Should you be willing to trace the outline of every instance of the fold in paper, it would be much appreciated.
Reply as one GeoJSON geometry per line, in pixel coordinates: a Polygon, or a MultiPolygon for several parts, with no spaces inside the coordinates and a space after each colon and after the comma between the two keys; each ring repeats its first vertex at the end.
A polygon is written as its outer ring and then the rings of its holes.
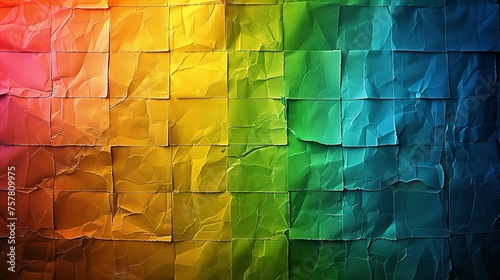
{"type": "Polygon", "coordinates": [[[230,98],[271,98],[278,99],[283,95],[284,87],[283,52],[262,52],[232,51],[228,53],[228,85],[230,98]]]}
{"type": "Polygon", "coordinates": [[[289,228],[289,214],[288,193],[232,193],[231,208],[231,220],[232,238],[263,239],[268,238],[286,240],[285,234],[289,228]]]}
{"type": "Polygon", "coordinates": [[[297,98],[304,99],[340,99],[340,75],[341,55],[341,51],[285,51],[285,96],[293,99],[297,98]]]}
{"type": "Polygon", "coordinates": [[[175,145],[181,144],[210,145],[227,145],[228,141],[228,134],[227,130],[228,122],[227,99],[223,98],[211,99],[177,99],[175,98],[170,100],[171,107],[170,118],[170,123],[171,143],[175,145]]]}
{"type": "Polygon", "coordinates": [[[228,147],[228,165],[227,163],[228,189],[232,192],[287,192],[287,171],[286,167],[287,153],[287,148],[283,146],[254,146],[232,145],[228,147]],[[252,178],[250,181],[248,178],[252,178]]]}
{"type": "Polygon", "coordinates": [[[316,143],[328,145],[337,145],[341,143],[341,123],[340,100],[288,100],[288,115],[287,115],[290,132],[297,138],[304,141],[316,142],[316,143]]]}
{"type": "Polygon", "coordinates": [[[54,189],[57,191],[110,191],[113,189],[112,174],[112,162],[111,153],[109,147],[54,147],[52,149],[54,156],[56,175],[54,181],[54,189]]]}
{"type": "Polygon", "coordinates": [[[443,150],[443,146],[417,145],[419,146],[399,146],[398,159],[399,181],[409,183],[416,181],[423,183],[428,188],[436,189],[438,190],[443,188],[444,186],[445,177],[443,167],[440,162],[443,150]]]}
{"type": "Polygon", "coordinates": [[[202,193],[173,193],[173,201],[174,205],[173,226],[174,240],[178,241],[191,240],[231,240],[231,234],[230,207],[231,196],[229,192],[223,193],[206,194],[202,193]]]}
{"type": "Polygon", "coordinates": [[[33,98],[27,99],[4,95],[0,95],[0,107],[5,109],[0,111],[0,143],[5,144],[34,145],[50,145],[51,141],[50,123],[51,99],[47,98],[33,98]]]}
{"type": "Polygon", "coordinates": [[[0,52],[0,96],[5,94],[22,97],[49,97],[52,91],[51,72],[51,60],[50,53],[20,53],[0,52]],[[26,69],[30,69],[30,71],[26,71],[26,69]]]}
{"type": "Polygon", "coordinates": [[[336,49],[336,44],[338,32],[338,28],[339,8],[338,4],[322,3],[284,3],[283,8],[284,44],[284,50],[332,50],[336,49]]]}
{"type": "Polygon", "coordinates": [[[200,98],[223,97],[227,97],[227,55],[223,52],[198,52],[192,53],[172,52],[171,57],[170,71],[171,87],[171,93],[177,98],[200,98]],[[194,78],[197,82],[193,83],[194,78]]]}
{"type": "Polygon", "coordinates": [[[170,57],[169,53],[124,52],[114,52],[110,54],[109,67],[109,96],[112,98],[126,97],[137,98],[146,98],[167,99],[169,96],[169,61],[170,57]]]}
{"type": "Polygon", "coordinates": [[[259,99],[229,99],[229,144],[282,145],[287,144],[286,133],[287,125],[285,119],[285,107],[281,100],[259,99]]]}
{"type": "Polygon", "coordinates": [[[227,48],[237,50],[258,50],[262,51],[267,50],[281,51],[283,47],[282,6],[278,5],[227,5],[226,10],[227,48]]]}
{"type": "Polygon", "coordinates": [[[109,102],[107,99],[95,98],[52,98],[51,127],[52,145],[56,146],[75,145],[107,145],[109,140],[109,102]]]}
{"type": "Polygon", "coordinates": [[[145,99],[136,99],[128,98],[126,99],[111,99],[109,115],[110,129],[110,144],[120,146],[168,146],[168,129],[169,101],[165,100],[145,99]]]}
{"type": "Polygon", "coordinates": [[[303,141],[296,138],[293,134],[289,134],[288,139],[287,153],[288,187],[289,190],[330,190],[341,191],[343,187],[342,152],[342,147],[338,146],[329,146],[316,143],[303,141]]]}
{"type": "Polygon", "coordinates": [[[168,28],[169,24],[169,7],[111,7],[111,14],[110,51],[169,51],[169,40],[168,36],[169,32],[168,28]]]}
{"type": "Polygon", "coordinates": [[[51,37],[52,51],[74,52],[108,52],[109,48],[110,14],[110,10],[84,9],[73,9],[54,7],[52,10],[52,32],[51,37]]]}
{"type": "Polygon", "coordinates": [[[496,66],[497,66],[495,54],[489,53],[475,53],[453,52],[448,52],[448,62],[450,90],[450,94],[452,98],[459,98],[475,96],[481,98],[485,98],[488,96],[496,96],[497,94],[496,84],[498,79],[496,76],[496,66]]]}
{"type": "Polygon", "coordinates": [[[227,148],[219,146],[177,146],[172,148],[172,158],[174,190],[180,192],[224,192],[227,188],[227,148]]]}
{"type": "MultiPolygon", "coordinates": [[[[192,6],[174,6],[170,7],[170,49],[178,51],[203,51],[224,50],[226,45],[225,38],[225,9],[224,5],[194,5],[192,6]]],[[[180,5],[185,3],[176,3],[180,5]]],[[[185,0],[178,1],[186,2],[185,0]]],[[[221,1],[215,1],[218,3],[221,1]]]]}
{"type": "Polygon", "coordinates": [[[172,182],[171,149],[162,147],[112,147],[113,169],[113,189],[117,192],[168,192],[172,191],[172,182]]]}
{"type": "MultiPolygon", "coordinates": [[[[10,3],[12,6],[3,7],[0,3],[0,32],[2,35],[0,39],[0,51],[27,52],[51,52],[50,40],[51,26],[50,6],[37,3],[22,3],[20,0],[18,4],[10,3]]],[[[5,60],[1,56],[0,61],[5,60]]],[[[20,64],[24,67],[27,66],[20,64]]]]}

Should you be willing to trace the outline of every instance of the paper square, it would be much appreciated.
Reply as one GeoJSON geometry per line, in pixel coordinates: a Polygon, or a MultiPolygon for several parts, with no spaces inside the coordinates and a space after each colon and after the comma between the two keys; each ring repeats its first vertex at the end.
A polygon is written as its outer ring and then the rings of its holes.
{"type": "Polygon", "coordinates": [[[113,169],[113,183],[114,191],[119,192],[152,192],[156,193],[163,192],[172,192],[172,177],[171,154],[171,149],[164,147],[112,147],[113,169]]]}
{"type": "Polygon", "coordinates": [[[289,134],[287,150],[288,190],[318,190],[343,191],[342,153],[342,147],[338,146],[330,146],[312,142],[299,140],[293,134],[289,134]]]}
{"type": "Polygon", "coordinates": [[[148,98],[167,99],[169,96],[169,53],[122,52],[115,52],[110,54],[109,71],[109,96],[112,98],[126,97],[141,98],[148,98]]]}
{"type": "Polygon", "coordinates": [[[336,100],[288,100],[288,122],[290,130],[297,138],[301,140],[314,142],[327,145],[337,145],[341,143],[341,122],[340,101],[336,100]]]}
{"type": "Polygon", "coordinates": [[[169,7],[111,7],[110,51],[169,51],[169,7]]]}
{"type": "Polygon", "coordinates": [[[228,166],[227,170],[228,182],[228,187],[231,192],[287,192],[286,146],[236,146],[232,145],[228,147],[228,166]],[[248,178],[252,178],[250,181],[248,178]]]}
{"type": "Polygon", "coordinates": [[[346,252],[344,242],[319,241],[311,240],[290,240],[289,251],[289,275],[290,279],[299,279],[303,278],[312,279],[316,279],[345,280],[345,260],[346,252]]]}
{"type": "Polygon", "coordinates": [[[94,98],[52,98],[51,123],[52,145],[56,146],[75,145],[107,145],[109,138],[109,103],[108,99],[94,98]]]}
{"type": "Polygon", "coordinates": [[[146,279],[148,278],[155,279],[174,280],[174,259],[176,255],[173,243],[163,242],[114,241],[115,261],[116,267],[115,276],[124,276],[139,279],[146,279]]]}
{"type": "Polygon", "coordinates": [[[443,146],[420,145],[414,146],[405,146],[401,145],[399,149],[398,158],[399,181],[408,183],[423,184],[426,189],[430,188],[438,190],[444,188],[444,179],[445,177],[443,167],[440,162],[442,156],[443,146]]]}
{"type": "Polygon", "coordinates": [[[220,146],[177,146],[172,148],[172,157],[174,190],[180,192],[224,192],[227,188],[227,148],[220,146]]]}
{"type": "Polygon", "coordinates": [[[113,224],[112,233],[113,239],[124,240],[164,241],[172,241],[172,193],[118,193],[116,196],[116,204],[113,210],[113,224]]]}
{"type": "Polygon", "coordinates": [[[287,239],[285,234],[289,228],[289,212],[288,193],[232,193],[231,208],[231,218],[232,238],[263,239],[270,238],[275,239],[287,239]]]}
{"type": "Polygon", "coordinates": [[[230,98],[271,98],[278,99],[283,95],[284,87],[284,72],[283,68],[284,62],[283,52],[268,52],[254,51],[250,52],[244,51],[232,51],[228,53],[228,85],[230,98]]]}
{"type": "Polygon", "coordinates": [[[204,51],[225,50],[225,10],[224,5],[194,5],[192,6],[172,6],[170,9],[170,49],[177,51],[204,51]]]}
{"type": "Polygon", "coordinates": [[[454,52],[448,52],[448,62],[450,90],[450,94],[452,98],[459,98],[477,96],[475,97],[484,98],[488,96],[497,96],[497,88],[496,84],[498,79],[496,75],[496,58],[494,53],[476,53],[454,52]]]}
{"type": "Polygon", "coordinates": [[[109,8],[108,10],[88,9],[75,9],[59,8],[55,7],[52,12],[52,32],[51,37],[52,51],[74,52],[109,52],[110,13],[109,8]]]}
{"type": "Polygon", "coordinates": [[[110,144],[118,146],[168,146],[168,124],[169,104],[169,100],[137,99],[126,98],[128,99],[111,99],[110,110],[110,144]]]}
{"type": "Polygon", "coordinates": [[[105,53],[69,53],[59,52],[52,54],[52,70],[53,92],[53,97],[107,97],[108,65],[109,54],[105,53]]]}
{"type": "Polygon", "coordinates": [[[286,3],[283,5],[284,45],[284,50],[332,50],[336,49],[336,44],[338,33],[338,28],[339,8],[338,4],[328,3],[286,3]]]}
{"type": "MultiPolygon", "coordinates": [[[[55,279],[55,265],[54,265],[56,257],[55,246],[55,240],[41,237],[32,237],[28,238],[17,238],[15,247],[16,255],[16,265],[15,272],[9,272],[10,276],[7,278],[20,279],[27,277],[31,277],[33,274],[42,276],[42,279],[55,279]]],[[[6,263],[8,253],[10,253],[10,248],[11,244],[8,244],[8,239],[2,238],[0,241],[2,261],[6,263]]],[[[8,264],[3,264],[6,269],[8,264]]]]}
{"type": "Polygon", "coordinates": [[[199,241],[175,242],[175,251],[176,255],[175,260],[175,275],[177,279],[200,279],[204,278],[209,279],[231,279],[231,242],[199,241]]]}
{"type": "Polygon", "coordinates": [[[225,52],[200,52],[192,53],[172,52],[171,57],[171,62],[170,77],[171,81],[170,88],[171,94],[177,98],[200,98],[223,97],[227,97],[227,58],[225,52]]]}
{"type": "Polygon", "coordinates": [[[52,91],[51,72],[51,62],[50,53],[0,52],[0,95],[7,94],[22,97],[46,97],[50,96],[52,91]]]}
{"type": "Polygon", "coordinates": [[[287,279],[288,273],[288,264],[287,260],[288,252],[288,244],[286,240],[232,240],[232,275],[233,279],[253,279],[257,278],[262,279],[287,279]]]}
{"type": "Polygon", "coordinates": [[[195,240],[231,240],[231,234],[230,205],[231,197],[230,193],[226,192],[224,193],[211,194],[197,193],[173,193],[173,200],[174,206],[173,225],[174,241],[195,240]]]}
{"type": "Polygon", "coordinates": [[[285,108],[281,100],[261,99],[229,99],[229,143],[234,144],[261,144],[278,145],[287,144],[286,133],[287,125],[285,119],[285,108]]]}
{"type": "Polygon", "coordinates": [[[341,51],[285,51],[285,95],[290,98],[305,99],[340,99],[340,80],[341,58],[341,51]]]}
{"type": "Polygon", "coordinates": [[[228,116],[227,99],[217,99],[171,99],[170,125],[171,143],[175,145],[181,144],[194,145],[227,145],[228,141],[228,133],[227,129],[228,123],[228,116]]]}
{"type": "Polygon", "coordinates": [[[283,50],[283,40],[282,9],[282,5],[232,5],[228,4],[226,8],[227,49],[238,50],[251,50],[262,51],[266,50],[279,51],[283,50]]]}

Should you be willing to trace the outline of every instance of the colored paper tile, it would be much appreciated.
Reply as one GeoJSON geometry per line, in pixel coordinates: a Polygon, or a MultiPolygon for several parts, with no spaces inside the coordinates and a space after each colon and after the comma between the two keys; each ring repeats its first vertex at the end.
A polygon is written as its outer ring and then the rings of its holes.
{"type": "MultiPolygon", "coordinates": [[[[11,3],[15,5],[4,7],[0,6],[0,32],[2,35],[0,38],[0,51],[29,52],[50,52],[51,48],[50,42],[51,24],[52,17],[50,16],[51,6],[32,3],[11,3]]],[[[5,60],[1,56],[0,61],[5,60]]],[[[21,66],[26,67],[26,65],[21,66]]]]}
{"type": "Polygon", "coordinates": [[[107,145],[109,137],[109,100],[98,98],[52,98],[51,123],[52,145],[56,146],[73,145],[107,145]]]}
{"type": "Polygon", "coordinates": [[[171,55],[170,75],[171,79],[170,91],[177,98],[199,98],[222,97],[227,97],[227,58],[225,52],[203,52],[191,53],[173,52],[171,55]],[[192,82],[196,79],[196,83],[192,82]]]}
{"type": "Polygon", "coordinates": [[[324,3],[286,3],[283,5],[284,45],[284,50],[334,50],[336,47],[339,12],[339,8],[338,4],[324,3]]]}
{"type": "Polygon", "coordinates": [[[447,100],[447,104],[446,121],[447,125],[446,130],[446,142],[465,142],[488,141],[497,141],[496,124],[496,120],[493,116],[497,116],[497,98],[493,97],[466,97],[468,98],[456,99],[451,99],[447,100]]]}
{"type": "Polygon", "coordinates": [[[111,239],[112,219],[111,198],[110,194],[103,192],[60,192],[54,192],[54,219],[55,237],[61,239],[61,238],[68,239],[83,237],[107,239],[111,239]]]}
{"type": "Polygon", "coordinates": [[[232,279],[274,279],[279,280],[284,279],[288,279],[288,242],[285,240],[232,240],[232,279]]]}
{"type": "Polygon", "coordinates": [[[493,279],[499,274],[500,260],[498,259],[500,239],[500,232],[496,232],[491,234],[452,235],[450,238],[450,259],[452,267],[453,268],[449,277],[457,279],[493,279]]]}
{"type": "Polygon", "coordinates": [[[496,96],[497,94],[496,84],[497,80],[496,73],[496,61],[495,54],[491,53],[476,53],[454,52],[448,52],[448,62],[450,89],[451,98],[459,98],[475,96],[482,98],[488,96],[496,96]]]}
{"type": "Polygon", "coordinates": [[[340,85],[341,51],[285,51],[285,95],[290,98],[305,99],[340,99],[340,85]]]}
{"type": "Polygon", "coordinates": [[[367,99],[369,98],[382,99],[394,98],[393,77],[393,67],[392,62],[393,52],[389,51],[352,50],[342,52],[341,87],[341,95],[343,99],[367,99]]]}
{"type": "Polygon", "coordinates": [[[171,143],[175,145],[179,144],[214,145],[227,145],[228,141],[228,133],[227,129],[228,123],[228,116],[227,99],[177,99],[173,98],[171,101],[170,123],[171,143]]]}
{"type": "Polygon", "coordinates": [[[113,169],[113,183],[114,191],[119,192],[172,192],[172,182],[171,149],[160,147],[112,147],[113,169]]]}
{"type": "Polygon", "coordinates": [[[129,277],[137,279],[155,279],[174,280],[174,258],[176,253],[174,251],[174,244],[166,242],[145,242],[115,241],[115,262],[116,266],[115,277],[129,277]]]}
{"type": "Polygon", "coordinates": [[[499,180],[497,179],[500,174],[500,161],[498,155],[498,150],[496,142],[472,142],[468,143],[448,143],[446,146],[446,155],[447,161],[450,199],[449,202],[449,212],[450,210],[449,223],[451,232],[456,234],[499,231],[500,227],[498,219],[500,215],[500,210],[497,206],[497,200],[500,194],[500,189],[498,188],[499,180]]]}
{"type": "Polygon", "coordinates": [[[50,115],[51,99],[47,98],[35,98],[27,99],[4,95],[0,95],[0,108],[4,108],[0,113],[0,143],[5,144],[38,145],[48,145],[51,143],[50,128],[50,115]]]}
{"type": "Polygon", "coordinates": [[[128,99],[111,99],[110,110],[109,114],[110,118],[110,144],[120,146],[164,146],[168,145],[168,122],[169,100],[137,99],[126,98],[128,99]]]}
{"type": "Polygon", "coordinates": [[[443,145],[444,140],[446,105],[446,100],[413,99],[413,100],[394,100],[395,110],[395,118],[398,141],[399,145],[443,145]]]}
{"type": "Polygon", "coordinates": [[[449,236],[449,232],[447,226],[448,211],[446,194],[443,190],[437,191],[413,191],[401,190],[395,192],[394,199],[394,203],[396,227],[396,233],[399,238],[430,237],[445,237],[449,236]],[[419,215],[419,212],[425,211],[427,208],[426,215],[419,215]],[[432,209],[432,211],[427,210],[432,209]]]}
{"type": "Polygon", "coordinates": [[[0,146],[0,166],[2,166],[2,170],[0,170],[0,189],[8,189],[8,169],[10,166],[14,166],[15,170],[13,170],[15,176],[16,190],[41,188],[50,189],[53,187],[53,178],[55,173],[54,168],[53,149],[46,147],[12,146],[0,146]]]}
{"type": "Polygon", "coordinates": [[[54,234],[53,219],[53,194],[52,190],[43,189],[23,190],[25,191],[16,190],[14,196],[10,196],[10,191],[4,190],[0,191],[1,204],[0,215],[3,217],[0,220],[0,235],[5,238],[10,237],[12,227],[8,227],[11,223],[9,209],[11,205],[15,211],[15,238],[26,237],[34,237],[38,236],[48,238],[53,238],[54,234]],[[10,203],[14,201],[15,205],[10,203]],[[9,199],[14,198],[14,200],[9,199]]]}
{"type": "Polygon", "coordinates": [[[281,145],[287,143],[286,134],[287,125],[285,119],[285,107],[281,100],[261,99],[229,99],[229,143],[234,144],[251,144],[260,145],[258,144],[281,145]]]}
{"type": "Polygon", "coordinates": [[[338,146],[328,146],[313,142],[308,142],[297,139],[293,134],[289,134],[287,152],[288,190],[323,190],[342,191],[343,187],[342,156],[342,147],[338,146]]]}
{"type": "Polygon", "coordinates": [[[391,13],[393,21],[392,28],[392,43],[395,50],[420,51],[429,51],[442,52],[446,50],[445,41],[445,21],[444,8],[430,7],[411,7],[391,6],[391,13]]]}
{"type": "Polygon", "coordinates": [[[345,6],[341,6],[340,10],[338,38],[337,45],[338,49],[345,50],[386,50],[391,49],[391,32],[392,20],[389,9],[388,7],[367,7],[345,6]]]}
{"type": "Polygon", "coordinates": [[[428,238],[424,239],[410,239],[394,241],[381,239],[375,240],[360,240],[347,243],[346,248],[347,255],[346,260],[346,279],[437,279],[442,280],[447,279],[451,268],[448,257],[449,255],[449,246],[447,240],[442,238],[428,238]]]}
{"type": "MultiPolygon", "coordinates": [[[[194,5],[192,6],[172,6],[170,9],[170,49],[177,51],[204,51],[225,50],[225,10],[224,5],[194,5]]],[[[176,4],[170,2],[170,4],[176,4]]]]}
{"type": "Polygon", "coordinates": [[[126,97],[143,98],[169,98],[169,53],[155,53],[133,52],[116,52],[110,54],[109,71],[109,96],[112,98],[126,97]]]}
{"type": "Polygon", "coordinates": [[[137,2],[137,0],[108,0],[109,6],[113,7],[114,6],[137,6],[141,7],[148,6],[167,6],[169,1],[172,2],[172,0],[149,0],[137,2]]]}
{"type": "Polygon", "coordinates": [[[114,241],[107,241],[91,239],[77,239],[69,240],[65,239],[55,240],[56,255],[55,270],[57,271],[55,280],[60,280],[78,278],[106,279],[113,278],[115,267],[114,241]]]}
{"type": "Polygon", "coordinates": [[[344,242],[319,241],[311,240],[290,240],[289,253],[289,275],[290,279],[330,280],[345,280],[345,256],[346,254],[344,242]]]}
{"type": "Polygon", "coordinates": [[[296,239],[331,240],[342,240],[342,222],[343,218],[342,203],[342,192],[324,192],[326,191],[306,192],[290,192],[290,204],[291,212],[289,239],[296,239]]]}
{"type": "Polygon", "coordinates": [[[174,241],[195,240],[231,240],[231,234],[230,206],[231,196],[229,192],[216,194],[190,193],[174,193],[173,198],[174,208],[173,225],[174,241]]]}
{"type": "Polygon", "coordinates": [[[176,279],[231,279],[231,242],[199,241],[175,242],[175,251],[176,255],[175,260],[175,273],[176,279]]]}
{"type": "Polygon", "coordinates": [[[227,148],[219,146],[177,146],[172,148],[172,166],[173,172],[174,190],[180,192],[224,192],[227,188],[227,174],[226,170],[227,164],[227,148]]]}
{"type": "Polygon", "coordinates": [[[26,53],[20,52],[14,53],[4,52],[0,52],[0,95],[6,94],[23,97],[49,97],[52,91],[50,56],[50,53],[26,53]],[[26,71],[26,69],[30,69],[30,71],[26,71]]]}
{"type": "Polygon", "coordinates": [[[358,189],[365,190],[381,190],[386,188],[397,182],[398,178],[398,167],[397,162],[398,146],[382,146],[375,148],[343,148],[344,180],[345,188],[349,190],[354,190],[358,189]]]}
{"type": "Polygon", "coordinates": [[[18,238],[16,241],[15,250],[16,254],[15,261],[15,272],[11,272],[7,270],[7,262],[11,258],[7,255],[10,253],[10,246],[13,244],[8,244],[8,239],[6,238],[0,240],[0,246],[1,250],[0,257],[0,261],[5,264],[2,266],[3,270],[1,274],[2,278],[10,280],[21,279],[33,279],[33,277],[43,280],[48,280],[55,279],[55,260],[56,256],[55,247],[55,240],[38,237],[33,237],[29,238],[18,238]]]}
{"type": "Polygon", "coordinates": [[[394,212],[394,207],[393,190],[389,189],[371,192],[367,191],[348,191],[344,192],[343,209],[343,236],[344,240],[373,239],[383,238],[386,239],[396,240],[396,228],[394,212]]]}
{"type": "Polygon", "coordinates": [[[169,51],[168,29],[169,21],[169,7],[111,7],[110,51],[169,51]]]}
{"type": "Polygon", "coordinates": [[[83,147],[55,147],[52,149],[54,156],[56,175],[54,181],[54,189],[58,191],[110,191],[113,189],[112,180],[112,171],[111,167],[112,163],[111,153],[109,147],[83,147]]]}
{"type": "Polygon", "coordinates": [[[285,233],[289,230],[289,206],[287,193],[232,193],[231,208],[231,218],[232,238],[238,238],[261,239],[282,239],[286,241],[285,233]]]}
{"type": "Polygon", "coordinates": [[[288,100],[288,121],[290,132],[296,137],[301,140],[319,143],[319,144],[332,145],[337,145],[341,143],[341,122],[340,101],[336,100],[288,100]]]}
{"type": "Polygon", "coordinates": [[[228,146],[228,166],[227,170],[228,182],[228,189],[232,192],[287,192],[286,147],[280,146],[228,146]],[[248,178],[252,178],[250,181],[248,178]]]}
{"type": "Polygon", "coordinates": [[[284,87],[284,75],[283,64],[284,66],[283,52],[260,52],[232,51],[228,53],[228,78],[229,98],[279,98],[283,95],[284,87]]]}
{"type": "Polygon", "coordinates": [[[445,8],[446,18],[446,46],[448,51],[500,51],[499,13],[499,5],[470,5],[468,6],[448,6],[445,8]]]}
{"type": "Polygon", "coordinates": [[[109,54],[105,53],[67,53],[60,52],[52,54],[52,70],[53,92],[53,97],[107,97],[108,65],[109,54]]]}
{"type": "Polygon", "coordinates": [[[52,51],[74,52],[109,52],[110,12],[109,10],[54,8],[52,16],[52,32],[51,37],[52,51]]]}
{"type": "Polygon", "coordinates": [[[283,50],[283,44],[282,5],[229,5],[226,6],[226,12],[227,48],[237,50],[257,50],[262,51],[266,50],[279,51],[283,50]]]}
{"type": "Polygon", "coordinates": [[[118,193],[116,196],[116,204],[113,210],[113,222],[112,235],[113,239],[124,240],[164,241],[172,241],[172,193],[118,193]]]}
{"type": "Polygon", "coordinates": [[[448,1],[442,0],[392,0],[391,3],[393,5],[410,6],[431,7],[443,7],[445,4],[446,1],[448,3],[454,0],[446,0],[448,1]]]}
{"type": "Polygon", "coordinates": [[[402,146],[399,147],[398,159],[399,181],[409,183],[417,181],[422,182],[427,188],[438,189],[442,189],[444,186],[444,172],[443,167],[440,163],[443,149],[443,146],[418,145],[419,146],[402,146]]]}
{"type": "Polygon", "coordinates": [[[449,78],[447,63],[447,57],[446,53],[432,53],[410,52],[394,52],[393,60],[394,70],[395,97],[407,99],[410,98],[420,98],[441,99],[450,97],[449,78]]]}
{"type": "Polygon", "coordinates": [[[343,100],[342,105],[342,145],[350,147],[363,146],[374,146],[393,145],[397,144],[397,139],[395,121],[395,105],[393,100],[343,100]]]}

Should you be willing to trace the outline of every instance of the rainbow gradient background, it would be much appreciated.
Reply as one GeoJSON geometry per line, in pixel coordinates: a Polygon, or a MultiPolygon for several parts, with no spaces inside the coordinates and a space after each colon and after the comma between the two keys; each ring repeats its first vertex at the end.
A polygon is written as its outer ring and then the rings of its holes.
{"type": "Polygon", "coordinates": [[[500,187],[498,65],[500,61],[499,4],[494,0],[135,0],[0,0],[0,279],[181,279],[293,279],[363,280],[368,279],[500,279],[500,187]],[[16,167],[16,273],[8,272],[7,166],[16,167]]]}

